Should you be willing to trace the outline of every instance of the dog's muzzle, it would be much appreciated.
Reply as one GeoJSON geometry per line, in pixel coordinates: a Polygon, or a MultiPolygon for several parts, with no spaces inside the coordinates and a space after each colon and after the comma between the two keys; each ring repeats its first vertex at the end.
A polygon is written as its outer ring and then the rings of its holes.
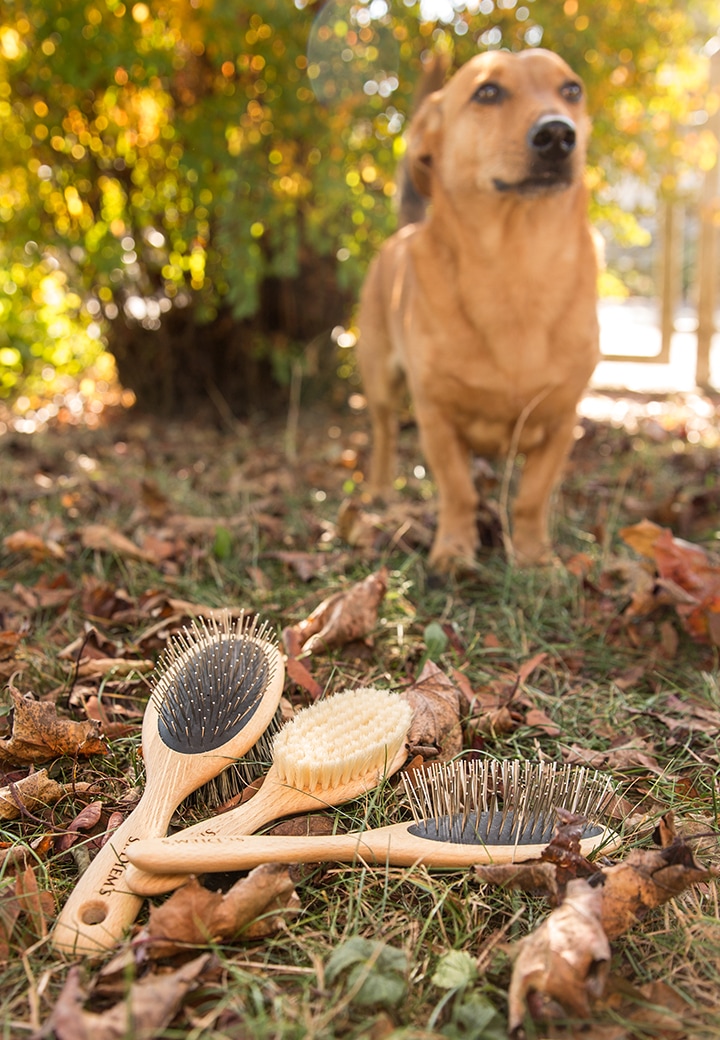
{"type": "Polygon", "coordinates": [[[575,148],[577,136],[575,124],[568,118],[556,115],[548,115],[540,118],[530,129],[528,133],[528,144],[531,150],[538,158],[547,163],[556,163],[561,162],[569,156],[575,148]]]}
{"type": "Polygon", "coordinates": [[[575,124],[569,118],[559,115],[546,115],[537,120],[527,133],[527,143],[529,155],[529,168],[527,177],[515,182],[507,182],[501,179],[494,179],[494,185],[497,191],[529,195],[567,188],[573,180],[573,172],[571,160],[577,141],[577,132],[575,124]]]}

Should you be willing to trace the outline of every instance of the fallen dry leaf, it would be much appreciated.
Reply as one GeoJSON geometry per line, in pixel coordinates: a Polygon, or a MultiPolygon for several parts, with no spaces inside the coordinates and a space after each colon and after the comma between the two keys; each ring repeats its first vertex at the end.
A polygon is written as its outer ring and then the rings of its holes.
{"type": "Polygon", "coordinates": [[[388,573],[386,567],[380,570],[344,591],[336,593],[321,602],[305,620],[283,630],[283,642],[289,657],[297,657],[302,653],[310,653],[330,649],[367,636],[376,625],[378,609],[387,589],[388,573]]]}
{"type": "Polygon", "coordinates": [[[462,749],[462,730],[460,720],[461,695],[455,683],[432,661],[427,661],[415,683],[404,692],[413,710],[413,717],[408,734],[407,742],[410,754],[420,754],[425,758],[432,758],[437,761],[447,761],[456,756],[462,749]]]}
{"type": "Polygon", "coordinates": [[[3,547],[9,552],[30,556],[32,560],[38,562],[48,558],[57,559],[64,559],[66,554],[61,545],[52,539],[45,538],[31,531],[19,530],[3,538],[3,547]]]}
{"type": "Polygon", "coordinates": [[[587,1017],[590,1009],[590,1000],[601,995],[608,972],[611,953],[609,943],[601,923],[603,895],[601,886],[593,887],[583,878],[568,883],[565,899],[560,906],[553,910],[537,929],[518,943],[508,995],[509,1032],[512,1037],[520,1032],[526,1012],[531,1005],[534,1017],[545,1017],[552,1012],[552,1004],[558,1004],[564,1011],[587,1017]]]}
{"type": "Polygon", "coordinates": [[[202,944],[237,937],[241,932],[246,935],[258,918],[298,908],[299,902],[286,865],[279,864],[262,864],[238,882],[226,893],[210,891],[193,878],[160,906],[151,908],[146,935],[152,941],[149,947],[150,956],[157,958],[165,957],[188,944],[202,944]]]}
{"type": "Polygon", "coordinates": [[[535,860],[521,863],[477,865],[473,867],[473,872],[482,882],[509,889],[514,889],[544,895],[552,906],[557,905],[559,898],[559,891],[557,881],[557,871],[554,864],[535,860]]]}
{"type": "Polygon", "coordinates": [[[263,553],[263,557],[278,560],[293,571],[304,582],[308,582],[326,568],[334,557],[330,557],[328,553],[281,550],[263,553]]]}
{"type": "Polygon", "coordinates": [[[303,661],[293,657],[288,657],[286,661],[286,670],[288,677],[292,679],[297,685],[308,692],[314,700],[318,699],[323,693],[323,688],[312,675],[312,674],[303,661]]]}
{"type": "Polygon", "coordinates": [[[603,869],[604,880],[602,910],[602,920],[605,931],[610,940],[616,938],[645,917],[650,910],[667,902],[695,883],[707,880],[712,876],[712,872],[697,864],[690,848],[681,838],[675,838],[666,847],[656,850],[633,850],[623,862],[603,869]]]}
{"type": "Polygon", "coordinates": [[[0,763],[21,765],[41,763],[64,755],[88,757],[93,754],[107,754],[108,748],[95,723],[87,721],[78,722],[58,717],[55,705],[31,700],[25,697],[11,685],[9,689],[13,702],[13,715],[12,734],[8,740],[0,740],[0,763]]]}
{"type": "Polygon", "coordinates": [[[694,639],[720,646],[720,565],[714,562],[701,547],[674,537],[670,529],[661,527],[647,519],[638,524],[621,529],[620,534],[624,541],[642,555],[653,560],[657,569],[663,602],[672,602],[687,631],[694,639]]]}
{"type": "Polygon", "coordinates": [[[32,814],[39,808],[55,804],[65,793],[64,786],[51,779],[45,769],[40,769],[17,781],[11,785],[0,788],[0,819],[9,820],[18,818],[24,810],[32,814]]]}
{"type": "Polygon", "coordinates": [[[39,890],[33,865],[16,864],[14,884],[4,887],[0,896],[0,962],[5,963],[10,957],[12,936],[18,922],[22,916],[28,934],[23,935],[23,946],[47,936],[48,922],[54,916],[55,904],[52,893],[39,890]]]}
{"type": "Polygon", "coordinates": [[[114,554],[123,557],[127,557],[153,563],[157,561],[152,553],[141,548],[116,529],[104,524],[89,524],[80,528],[79,533],[82,546],[87,549],[114,554]]]}
{"type": "Polygon", "coordinates": [[[149,674],[155,669],[156,665],[152,660],[112,657],[107,658],[94,658],[84,659],[77,665],[76,673],[79,678],[102,678],[109,675],[126,676],[134,673],[149,674]]]}
{"type": "Polygon", "coordinates": [[[175,1017],[189,991],[193,989],[212,960],[212,955],[205,953],[174,971],[148,975],[133,983],[120,1001],[101,1013],[83,1009],[90,992],[82,985],[80,968],[75,966],[70,969],[66,982],[48,1021],[44,1024],[41,1035],[54,1037],[58,1040],[123,1040],[131,1036],[135,1040],[154,1040],[175,1017]]]}
{"type": "Polygon", "coordinates": [[[67,851],[77,840],[80,832],[92,830],[100,820],[102,813],[102,801],[93,801],[84,807],[81,811],[67,826],[64,833],[58,835],[55,841],[56,851],[61,852],[67,851]]]}

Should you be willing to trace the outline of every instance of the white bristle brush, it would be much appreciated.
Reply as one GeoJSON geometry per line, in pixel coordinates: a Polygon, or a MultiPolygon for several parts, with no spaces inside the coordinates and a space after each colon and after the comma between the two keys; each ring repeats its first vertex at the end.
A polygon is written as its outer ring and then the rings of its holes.
{"type": "MultiPolygon", "coordinates": [[[[343,835],[289,837],[254,835],[242,837],[208,836],[190,841],[174,841],[172,850],[155,840],[136,844],[131,853],[132,864],[142,869],[197,873],[249,869],[265,862],[352,862],[356,860],[383,865],[453,867],[477,864],[519,862],[538,857],[553,836],[556,808],[594,816],[610,791],[610,782],[584,768],[529,762],[456,761],[430,766],[417,783],[416,774],[402,775],[414,820],[343,835]]],[[[620,844],[619,835],[599,824],[585,826],[579,845],[583,856],[601,848],[610,852],[620,844]]]]}
{"type": "Polygon", "coordinates": [[[267,823],[283,816],[334,806],[361,796],[400,768],[407,758],[406,739],[413,713],[408,701],[398,693],[372,688],[360,688],[337,693],[301,710],[276,736],[273,747],[273,763],[259,791],[247,802],[230,811],[185,829],[172,836],[154,841],[151,874],[130,865],[126,881],[133,891],[145,895],[155,895],[174,889],[185,880],[176,873],[163,875],[165,858],[171,859],[178,846],[189,842],[232,837],[251,833],[267,823]]]}
{"type": "Polygon", "coordinates": [[[99,955],[118,943],[138,912],[143,899],[129,889],[126,882],[127,848],[139,840],[165,835],[173,813],[183,799],[252,748],[274,716],[282,692],[285,667],[274,636],[254,618],[243,616],[234,624],[227,615],[222,622],[194,622],[191,628],[171,641],[160,662],[153,690],[142,719],[142,749],[147,782],[138,806],[111,835],[80,878],[57,918],[51,941],[58,950],[73,955],[99,955]]]}

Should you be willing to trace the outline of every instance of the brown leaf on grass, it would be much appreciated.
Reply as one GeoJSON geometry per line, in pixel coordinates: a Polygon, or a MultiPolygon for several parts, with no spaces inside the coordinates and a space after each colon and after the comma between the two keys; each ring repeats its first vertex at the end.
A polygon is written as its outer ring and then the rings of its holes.
{"type": "Polygon", "coordinates": [[[187,944],[200,944],[235,938],[241,933],[252,938],[252,926],[258,924],[257,918],[264,917],[263,926],[276,930],[278,915],[281,911],[295,910],[300,905],[287,867],[281,864],[262,864],[238,882],[226,893],[211,891],[201,885],[195,878],[178,890],[162,905],[151,909],[146,934],[152,941],[149,947],[150,956],[157,958],[167,957],[187,944]]]}
{"type": "Polygon", "coordinates": [[[645,917],[650,910],[663,904],[678,895],[693,884],[710,879],[713,873],[697,864],[690,848],[681,838],[674,838],[668,846],[658,850],[633,850],[624,862],[603,869],[604,882],[601,918],[606,934],[611,939],[616,938],[645,917]]]}
{"type": "Polygon", "coordinates": [[[334,594],[320,603],[305,620],[283,630],[283,642],[289,657],[296,657],[303,653],[321,652],[367,636],[376,625],[379,606],[386,592],[388,576],[387,568],[383,568],[348,589],[334,594]]]}
{"type": "Polygon", "coordinates": [[[527,1009],[532,1006],[533,1017],[545,1017],[553,1012],[553,1005],[559,1005],[564,1011],[587,1017],[590,1009],[590,1001],[601,994],[608,971],[611,953],[609,943],[601,923],[603,896],[602,887],[593,887],[583,878],[568,883],[566,897],[560,906],[553,910],[537,929],[518,943],[508,995],[509,1011],[509,1034],[514,1037],[520,1032],[527,1009]]]}
{"type": "Polygon", "coordinates": [[[50,892],[40,892],[32,865],[16,864],[14,884],[5,886],[0,896],[0,962],[5,963],[10,958],[12,936],[22,917],[26,932],[21,939],[23,945],[29,945],[33,942],[46,937],[48,930],[48,921],[53,917],[55,909],[54,899],[50,892]]]}
{"type": "Polygon", "coordinates": [[[311,697],[315,700],[321,696],[324,688],[315,680],[310,671],[303,662],[293,657],[288,657],[286,661],[286,670],[287,674],[296,684],[309,693],[311,697]]]}
{"type": "Polygon", "coordinates": [[[61,610],[77,595],[77,591],[65,574],[56,576],[52,581],[41,579],[35,586],[29,586],[16,583],[13,590],[19,601],[28,609],[32,611],[43,610],[61,610]]]}
{"type": "Polygon", "coordinates": [[[586,766],[590,768],[618,771],[643,769],[652,774],[659,775],[666,775],[666,771],[662,769],[657,760],[651,752],[653,748],[641,737],[619,737],[617,744],[603,751],[596,751],[574,744],[563,751],[563,757],[566,763],[586,766]]]}
{"type": "Polygon", "coordinates": [[[51,779],[44,768],[32,773],[10,785],[0,788],[0,819],[6,820],[15,819],[21,815],[23,810],[32,813],[43,807],[55,804],[65,793],[64,786],[51,779]]]}
{"type": "Polygon", "coordinates": [[[7,661],[14,658],[21,639],[20,634],[14,631],[0,631],[0,661],[7,661]]]}
{"type": "Polygon", "coordinates": [[[64,559],[66,555],[64,550],[60,544],[52,539],[45,538],[32,531],[19,530],[3,538],[3,547],[9,552],[30,557],[33,561],[38,562],[47,559],[64,559]]]}
{"type": "Polygon", "coordinates": [[[56,840],[56,851],[65,852],[77,841],[80,832],[93,830],[101,818],[103,802],[99,801],[93,801],[84,807],[81,811],[67,826],[64,833],[59,835],[56,840]]]}
{"type": "Polygon", "coordinates": [[[587,822],[586,817],[557,808],[558,822],[553,837],[538,859],[519,864],[476,866],[474,871],[484,882],[535,892],[543,892],[552,906],[557,905],[562,899],[569,882],[577,878],[585,878],[600,872],[600,868],[585,858],[580,851],[580,841],[583,829],[587,822]]]}
{"type": "Polygon", "coordinates": [[[134,1040],[154,1040],[176,1016],[189,992],[196,987],[203,973],[212,960],[212,955],[205,953],[176,970],[157,974],[150,974],[133,983],[120,1001],[101,1013],[85,1010],[84,1006],[90,994],[82,984],[80,967],[70,968],[66,982],[48,1021],[44,1024],[41,1035],[54,1037],[58,1040],[123,1040],[131,1035],[134,1040]]]}
{"type": "Polygon", "coordinates": [[[428,660],[414,684],[404,692],[413,710],[413,716],[407,739],[409,754],[420,754],[425,758],[431,758],[437,761],[447,761],[462,751],[462,730],[460,720],[461,695],[456,685],[437,665],[428,660]]]}
{"type": "Polygon", "coordinates": [[[156,562],[154,554],[141,548],[116,529],[104,524],[90,524],[79,528],[79,532],[81,543],[84,548],[96,551],[105,552],[118,556],[141,560],[152,563],[156,562]]]}
{"type": "Polygon", "coordinates": [[[93,754],[108,754],[108,747],[96,724],[88,721],[80,722],[58,717],[55,705],[30,700],[21,695],[18,690],[11,686],[9,688],[13,702],[13,717],[12,734],[8,740],[0,740],[0,763],[22,765],[40,763],[65,755],[87,757],[93,754]]]}
{"type": "Polygon", "coordinates": [[[702,548],[674,537],[671,531],[647,520],[619,531],[624,541],[638,552],[654,561],[665,602],[671,601],[689,634],[696,640],[720,647],[720,565],[712,561],[702,548]]]}
{"type": "Polygon", "coordinates": [[[103,678],[110,675],[125,676],[135,673],[148,674],[152,672],[156,666],[154,661],[120,657],[98,658],[93,657],[86,660],[81,660],[76,669],[76,673],[79,678],[103,678]]]}
{"type": "MultiPolygon", "coordinates": [[[[132,607],[134,603],[126,590],[117,587],[114,583],[89,575],[84,575],[82,584],[81,605],[84,613],[88,619],[112,619],[115,615],[132,607]]],[[[98,632],[93,630],[94,637],[99,640],[105,638],[98,632]]]]}
{"type": "Polygon", "coordinates": [[[536,860],[522,863],[476,865],[472,870],[481,882],[509,889],[516,889],[545,896],[551,906],[557,905],[559,898],[559,890],[557,880],[557,871],[554,864],[536,860]]]}
{"type": "Polygon", "coordinates": [[[549,736],[554,737],[559,736],[562,731],[560,726],[556,723],[541,709],[534,708],[530,708],[526,714],[525,719],[525,725],[539,730],[549,736]]]}
{"type": "Polygon", "coordinates": [[[636,1040],[640,1036],[647,1037],[651,1036],[657,1040],[682,1040],[695,1034],[693,1021],[699,1009],[680,994],[676,988],[659,979],[637,988],[622,976],[610,976],[601,1007],[612,1009],[613,1025],[608,1020],[609,1016],[603,1016],[605,1021],[595,1021],[584,1026],[582,1032],[583,1040],[636,1040]]]}
{"type": "Polygon", "coordinates": [[[263,553],[263,558],[276,559],[292,570],[304,582],[308,582],[326,568],[332,558],[328,553],[320,552],[312,552],[280,550],[263,553]]]}

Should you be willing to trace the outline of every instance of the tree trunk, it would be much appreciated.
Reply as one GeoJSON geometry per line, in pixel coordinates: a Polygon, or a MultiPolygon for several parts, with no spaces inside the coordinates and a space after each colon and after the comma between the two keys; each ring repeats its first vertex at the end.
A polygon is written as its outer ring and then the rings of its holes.
{"type": "Polygon", "coordinates": [[[109,347],[116,360],[120,382],[135,394],[137,411],[167,418],[202,417],[214,422],[231,415],[236,418],[279,415],[287,408],[292,360],[305,354],[321,357],[317,368],[317,385],[305,387],[305,400],[309,391],[325,396],[337,389],[335,348],[330,335],[334,327],[347,321],[353,298],[337,286],[334,259],[311,257],[304,263],[298,276],[292,279],[266,279],[261,288],[260,308],[252,319],[237,321],[226,307],[210,323],[198,323],[194,307],[175,307],[163,315],[159,329],[151,329],[121,313],[112,326],[109,347]]]}

